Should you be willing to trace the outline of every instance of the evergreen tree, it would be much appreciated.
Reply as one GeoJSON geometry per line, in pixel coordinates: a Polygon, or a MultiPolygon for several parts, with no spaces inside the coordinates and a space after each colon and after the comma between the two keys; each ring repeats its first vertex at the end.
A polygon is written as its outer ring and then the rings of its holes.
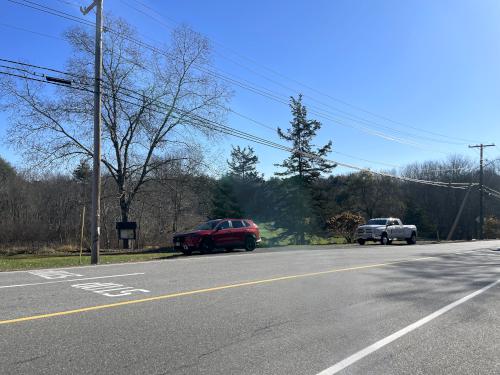
{"type": "Polygon", "coordinates": [[[255,154],[254,149],[250,146],[242,148],[239,146],[232,146],[231,159],[227,161],[227,163],[230,169],[229,174],[235,176],[239,177],[243,179],[258,179],[259,175],[256,169],[256,165],[258,162],[258,158],[255,154]]]}
{"type": "Polygon", "coordinates": [[[323,159],[331,150],[332,142],[330,141],[322,147],[316,149],[312,142],[317,132],[321,127],[321,123],[316,120],[309,120],[307,117],[307,109],[302,103],[302,96],[300,93],[298,98],[291,97],[290,106],[294,120],[290,121],[291,127],[284,132],[281,128],[277,129],[279,137],[293,144],[293,153],[281,164],[275,165],[286,169],[285,171],[275,173],[279,176],[297,176],[302,180],[309,183],[318,178],[321,174],[330,172],[336,165],[329,162],[323,159]],[[314,154],[319,158],[311,158],[303,154],[314,154]]]}
{"type": "Polygon", "coordinates": [[[262,204],[260,202],[259,192],[263,181],[262,175],[257,172],[256,166],[258,159],[252,147],[248,147],[232,146],[231,157],[227,162],[229,168],[229,172],[225,182],[227,183],[231,182],[231,199],[233,199],[234,207],[237,207],[240,213],[244,213],[247,217],[255,219],[259,216],[262,204]]]}
{"type": "Polygon", "coordinates": [[[312,183],[318,179],[322,173],[329,173],[336,165],[323,159],[331,150],[332,144],[331,140],[322,147],[317,148],[312,142],[321,126],[320,121],[308,119],[306,107],[302,103],[302,94],[298,98],[290,97],[290,106],[293,118],[290,123],[291,127],[284,131],[280,128],[277,129],[279,137],[291,143],[293,150],[290,156],[277,166],[285,169],[285,171],[274,173],[278,176],[290,177],[285,184],[286,198],[282,199],[289,202],[282,207],[282,215],[287,220],[281,220],[286,227],[288,232],[294,236],[297,244],[306,244],[306,233],[311,233],[317,225],[318,217],[317,206],[314,201],[314,195],[312,189],[312,183]],[[306,154],[312,154],[317,157],[311,157],[306,154]]]}
{"type": "Polygon", "coordinates": [[[212,204],[212,208],[210,217],[211,219],[224,218],[238,218],[244,216],[234,191],[234,182],[232,176],[223,176],[216,184],[213,195],[212,204]]]}
{"type": "Polygon", "coordinates": [[[16,174],[16,172],[9,162],[8,162],[0,156],[0,182],[2,182],[8,178],[13,178],[16,174]]]}
{"type": "Polygon", "coordinates": [[[306,244],[306,233],[311,233],[319,228],[315,225],[316,219],[316,215],[312,198],[311,189],[304,185],[307,184],[297,176],[285,179],[271,179],[268,184],[271,191],[269,202],[269,206],[272,206],[275,226],[284,230],[280,236],[284,238],[292,238],[295,244],[300,245],[306,244]]]}
{"type": "Polygon", "coordinates": [[[89,165],[86,160],[81,160],[78,166],[73,170],[72,174],[74,179],[79,182],[83,183],[87,183],[89,181],[92,174],[92,171],[89,165]]]}

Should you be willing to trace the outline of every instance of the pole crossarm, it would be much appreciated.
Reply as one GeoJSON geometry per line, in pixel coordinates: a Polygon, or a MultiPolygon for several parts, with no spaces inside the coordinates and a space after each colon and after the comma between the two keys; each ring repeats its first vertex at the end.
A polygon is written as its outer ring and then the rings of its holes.
{"type": "Polygon", "coordinates": [[[97,4],[99,0],[94,0],[90,5],[86,7],[80,6],[80,10],[83,15],[87,15],[97,4]]]}

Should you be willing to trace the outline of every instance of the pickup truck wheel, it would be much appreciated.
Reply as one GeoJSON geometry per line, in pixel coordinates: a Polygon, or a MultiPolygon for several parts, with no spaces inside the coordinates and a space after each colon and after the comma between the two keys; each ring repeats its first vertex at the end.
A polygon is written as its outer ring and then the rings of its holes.
{"type": "Polygon", "coordinates": [[[226,252],[230,252],[234,251],[234,248],[230,247],[229,247],[225,248],[225,250],[226,252]]]}
{"type": "Polygon", "coordinates": [[[406,240],[407,242],[407,244],[412,245],[416,244],[416,234],[413,232],[410,238],[406,240]]]}
{"type": "Polygon", "coordinates": [[[202,254],[209,254],[213,252],[214,248],[213,241],[208,238],[204,238],[206,239],[203,239],[200,246],[200,250],[202,254]]]}
{"type": "Polygon", "coordinates": [[[245,240],[245,250],[247,251],[251,251],[255,250],[256,246],[256,241],[254,237],[250,236],[247,236],[245,240]]]}
{"type": "Polygon", "coordinates": [[[380,241],[382,245],[389,245],[390,243],[390,241],[386,233],[385,232],[382,236],[380,241]]]}
{"type": "Polygon", "coordinates": [[[357,241],[359,245],[364,245],[365,244],[365,240],[363,239],[358,239],[357,241]]]}

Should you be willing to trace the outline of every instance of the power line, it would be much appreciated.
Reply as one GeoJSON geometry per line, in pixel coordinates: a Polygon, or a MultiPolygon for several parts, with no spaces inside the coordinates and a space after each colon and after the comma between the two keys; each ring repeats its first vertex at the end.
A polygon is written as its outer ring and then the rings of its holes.
{"type": "Polygon", "coordinates": [[[490,192],[494,192],[493,193],[498,195],[499,197],[500,195],[500,191],[495,190],[489,187],[484,185],[483,188],[490,191],[490,192]]]}
{"type": "MultiPolygon", "coordinates": [[[[277,76],[284,78],[312,91],[329,98],[344,105],[371,115],[390,122],[417,130],[418,131],[449,139],[456,139],[462,141],[462,143],[439,141],[444,143],[461,144],[471,141],[466,139],[455,137],[434,132],[422,129],[402,123],[359,107],[320,91],[315,88],[296,80],[262,64],[253,59],[243,55],[217,41],[214,40],[215,43],[231,51],[235,55],[256,65],[261,67],[277,76]]],[[[156,17],[152,17],[156,21],[164,27],[169,28],[171,27],[157,18],[164,18],[158,11],[138,0],[135,1],[153,13],[156,17]]],[[[220,55],[229,60],[264,78],[269,80],[274,83],[291,90],[297,91],[289,87],[284,86],[280,83],[235,61],[219,53],[220,55]]],[[[132,5],[126,1],[122,0],[124,4],[138,12],[151,18],[151,14],[132,5]]],[[[179,23],[171,19],[170,19],[171,22],[177,25],[179,23]]],[[[400,131],[389,127],[385,127],[393,130],[400,131]]],[[[328,106],[330,105],[322,103],[328,106]]]]}
{"type": "MultiPolygon", "coordinates": [[[[446,154],[444,152],[424,146],[414,141],[404,139],[369,129],[364,126],[359,126],[348,124],[330,116],[329,114],[316,110],[310,110],[310,112],[320,117],[339,125],[355,129],[362,132],[390,141],[406,145],[423,150],[446,154]]],[[[288,102],[280,98],[280,95],[266,88],[260,88],[248,82],[242,82],[222,74],[200,66],[193,63],[193,67],[200,71],[218,78],[254,93],[288,106],[288,102]]],[[[31,8],[43,12],[69,19],[90,26],[94,26],[94,24],[80,18],[28,0],[20,0],[37,6],[29,5],[13,0],[8,1],[31,8]]],[[[105,31],[119,35],[124,39],[134,43],[141,47],[166,56],[165,52],[162,51],[156,47],[132,37],[122,35],[107,27],[105,31]]]]}
{"type": "MultiPolygon", "coordinates": [[[[425,147],[420,146],[418,143],[401,139],[397,137],[387,135],[376,131],[372,131],[364,127],[360,127],[346,124],[323,113],[316,111],[315,112],[311,111],[321,117],[334,122],[339,125],[350,127],[381,138],[399,143],[426,150],[430,150],[436,152],[442,152],[425,147]]],[[[260,95],[279,102],[288,106],[288,102],[280,99],[276,94],[269,90],[265,89],[267,92],[260,89],[241,82],[215,72],[194,66],[199,70],[222,79],[230,83],[238,86],[260,95]]],[[[72,16],[66,13],[26,0],[21,0],[40,7],[39,9],[32,6],[28,7],[41,11],[45,11],[42,8],[50,9],[49,13],[57,16],[56,12],[67,16],[73,18],[78,22],[82,21],[80,18],[72,16]]],[[[147,44],[134,38],[124,36],[124,38],[152,51],[157,53],[164,54],[164,52],[153,46],[147,44]]],[[[107,28],[107,31],[117,34],[114,30],[107,28]]],[[[8,0],[17,4],[25,5],[17,1],[8,0]]],[[[94,26],[91,22],[84,21],[87,22],[87,26],[94,26]]]]}
{"type": "MultiPolygon", "coordinates": [[[[381,174],[378,172],[374,172],[368,169],[347,164],[334,161],[330,161],[335,163],[361,170],[369,171],[372,173],[381,174]]],[[[271,146],[279,146],[283,150],[281,147],[287,147],[271,142],[271,146]]],[[[429,183],[436,184],[442,184],[441,182],[429,181],[429,183]]],[[[137,95],[139,95],[142,97],[143,94],[138,92],[133,92],[137,95]]],[[[262,139],[258,139],[258,143],[264,144],[262,139]]],[[[91,90],[85,89],[81,89],[82,91],[91,92],[91,90]]],[[[45,83],[52,83],[41,80],[37,80],[45,83]]],[[[26,78],[28,77],[16,75],[21,78],[26,78]]],[[[131,97],[136,100],[141,99],[136,97],[131,97]]],[[[247,140],[257,141],[254,137],[253,139],[249,139],[247,140]]],[[[126,103],[138,105],[137,103],[133,103],[128,102],[126,103]]],[[[127,89],[125,90],[131,92],[134,90],[127,89]]],[[[462,185],[459,183],[450,183],[453,185],[457,184],[462,185]]],[[[292,149],[288,148],[284,151],[289,151],[292,149]]],[[[85,85],[89,85],[89,83],[81,83],[85,85]]],[[[309,157],[314,157],[316,156],[311,154],[309,157]]],[[[268,140],[264,140],[265,142],[269,142],[268,140]]],[[[72,86],[72,88],[78,88],[73,86],[72,86]]],[[[449,185],[449,183],[443,183],[445,184],[449,185]]],[[[124,95],[123,92],[120,94],[124,95]]],[[[64,84],[60,86],[65,86],[64,84]]],[[[245,135],[248,136],[248,133],[245,135]]],[[[125,95],[130,96],[131,95],[125,95]]],[[[235,134],[230,134],[233,135],[235,134]]],[[[394,175],[389,175],[392,176],[394,175]]]]}
{"type": "MultiPolygon", "coordinates": [[[[406,135],[413,136],[415,135],[405,131],[384,125],[353,114],[318,100],[313,97],[308,97],[310,100],[344,114],[345,115],[341,115],[327,111],[326,113],[330,115],[336,116],[353,121],[358,121],[369,125],[373,125],[394,131],[406,135]]],[[[280,82],[270,78],[254,70],[231,59],[217,51],[214,51],[222,57],[234,63],[243,67],[249,71],[275,84],[292,92],[296,91],[295,89],[280,82]]],[[[461,143],[435,139],[420,136],[420,139],[434,142],[458,145],[465,144],[461,143]]],[[[123,0],[122,3],[139,12],[145,15],[149,15],[136,7],[123,0]]],[[[160,24],[165,28],[172,29],[163,23],[160,24]]],[[[311,108],[315,108],[318,110],[323,111],[325,110],[314,106],[311,108]]],[[[141,3],[141,5],[147,7],[146,5],[141,3]]],[[[156,19],[157,23],[161,21],[156,19]]]]}
{"type": "Polygon", "coordinates": [[[89,21],[83,19],[55,9],[27,0],[22,0],[18,1],[14,0],[7,0],[12,3],[13,3],[33,9],[39,11],[70,20],[91,27],[95,27],[95,24],[89,21]]]}
{"type": "MultiPolygon", "coordinates": [[[[300,154],[311,159],[326,161],[337,165],[364,172],[407,182],[412,182],[434,186],[461,189],[466,189],[471,183],[465,183],[449,182],[425,180],[393,175],[385,172],[378,172],[362,167],[354,165],[320,157],[316,154],[303,152],[259,137],[249,133],[241,131],[205,118],[165,104],[160,102],[160,108],[174,111],[192,120],[196,120],[194,126],[200,126],[223,133],[280,150],[292,153],[300,154]]],[[[92,90],[65,85],[55,83],[37,78],[28,77],[0,71],[0,74],[12,76],[19,78],[60,86],[71,89],[75,89],[92,93],[92,90]]],[[[120,101],[137,106],[141,106],[141,104],[124,100],[122,97],[120,101]]],[[[160,110],[152,109],[156,112],[163,114],[160,110]]],[[[141,99],[134,97],[135,100],[141,99]]],[[[125,96],[131,96],[126,93],[125,96]]],[[[105,91],[103,95],[107,95],[105,91]]],[[[183,119],[178,117],[175,119],[183,119]]]]}
{"type": "MultiPolygon", "coordinates": [[[[90,85],[86,82],[88,77],[64,71],[18,61],[8,59],[0,58],[0,62],[5,62],[26,67],[46,70],[60,74],[66,75],[78,79],[78,81],[72,81],[78,84],[90,85]]],[[[221,105],[220,107],[232,113],[276,133],[276,128],[236,111],[221,105]]],[[[335,150],[331,151],[333,152],[354,159],[393,168],[400,168],[401,166],[393,164],[371,160],[365,159],[335,150]]],[[[123,88],[121,89],[136,94],[142,95],[141,93],[127,88],[123,88]]],[[[46,75],[34,72],[41,77],[45,79],[46,75]]],[[[30,72],[27,70],[16,68],[24,72],[30,72]]],[[[15,68],[0,65],[0,67],[5,67],[11,69],[15,68]]]]}
{"type": "Polygon", "coordinates": [[[12,25],[4,23],[0,23],[0,27],[1,26],[29,33],[36,35],[45,37],[58,40],[64,40],[63,38],[52,35],[47,34],[31,30],[17,26],[12,25]]]}
{"type": "MultiPolygon", "coordinates": [[[[44,69],[62,74],[68,75],[77,78],[81,79],[87,77],[78,76],[74,74],[55,69],[48,68],[22,62],[5,59],[0,59],[0,61],[8,62],[14,64],[31,67],[39,69],[44,69]]],[[[392,164],[374,161],[361,158],[335,150],[332,152],[342,155],[355,159],[372,163],[377,164],[393,167],[399,168],[399,166],[392,164]]],[[[243,115],[235,111],[228,109],[234,113],[239,115],[248,120],[259,124],[265,126],[265,124],[259,122],[245,115],[243,115]]],[[[135,91],[129,89],[123,88],[123,90],[127,91],[132,92],[137,95],[143,95],[135,91]]],[[[90,85],[84,81],[80,81],[74,82],[79,84],[90,85]]],[[[22,68],[21,71],[30,73],[30,72],[22,68]]],[[[268,126],[265,127],[275,131],[275,129],[268,126]]],[[[46,78],[44,74],[39,74],[37,75],[46,78]]]]}
{"type": "Polygon", "coordinates": [[[436,173],[446,172],[450,172],[461,171],[465,170],[466,171],[472,172],[478,169],[479,168],[467,167],[461,167],[457,168],[439,169],[428,169],[422,168],[422,172],[428,173],[429,172],[434,172],[432,173],[438,172],[436,173]]]}
{"type": "MultiPolygon", "coordinates": [[[[312,112],[324,117],[325,113],[330,116],[335,116],[352,121],[359,122],[381,128],[384,128],[404,135],[415,136],[415,135],[404,131],[400,129],[393,128],[353,114],[318,100],[313,97],[307,97],[311,100],[322,105],[344,114],[342,115],[325,110],[315,106],[308,106],[316,111],[312,112]]],[[[248,67],[239,64],[251,72],[260,76],[273,83],[290,91],[295,92],[296,90],[275,80],[263,75],[248,67]]],[[[435,139],[423,136],[418,136],[422,140],[429,140],[427,141],[457,145],[462,145],[465,143],[461,143],[435,139]]],[[[124,4],[141,13],[146,15],[146,13],[122,0],[124,4]]],[[[338,119],[326,118],[344,126],[353,127],[348,124],[341,123],[338,119]]],[[[216,52],[224,58],[238,64],[238,63],[217,51],[216,52]]],[[[282,96],[282,94],[271,91],[278,96],[282,96]]],[[[371,135],[380,136],[386,139],[383,135],[373,134],[371,135]]],[[[163,23],[160,24],[165,27],[170,28],[163,23]]],[[[356,130],[367,131],[354,127],[356,130]]],[[[400,143],[397,139],[388,139],[391,140],[397,141],[400,143]]],[[[406,142],[405,142],[405,144],[411,144],[406,142]]],[[[148,7],[143,4],[143,6],[148,7]]],[[[155,20],[159,22],[161,21],[155,20]]],[[[445,136],[449,138],[451,137],[445,136]]]]}

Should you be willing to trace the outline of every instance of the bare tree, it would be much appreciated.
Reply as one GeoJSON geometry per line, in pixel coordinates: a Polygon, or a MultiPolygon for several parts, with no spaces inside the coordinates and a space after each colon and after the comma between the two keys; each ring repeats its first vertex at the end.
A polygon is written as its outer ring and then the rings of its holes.
{"type": "MultiPolygon", "coordinates": [[[[124,20],[108,17],[104,39],[103,78],[103,109],[102,162],[115,183],[122,221],[128,221],[131,206],[137,194],[154,176],[154,171],[166,164],[188,158],[190,147],[201,134],[210,137],[212,132],[205,119],[222,120],[224,116],[223,105],[230,95],[226,87],[218,81],[211,68],[209,43],[204,37],[185,26],[181,26],[173,31],[168,45],[160,50],[149,51],[137,42],[136,32],[124,20]]],[[[42,84],[25,81],[9,81],[3,87],[9,99],[5,104],[10,111],[12,121],[8,137],[8,141],[22,151],[30,164],[43,168],[78,159],[92,156],[92,99],[94,39],[90,30],[79,27],[68,30],[65,36],[74,51],[66,66],[73,80],[73,87],[45,88],[42,84]]]]}

